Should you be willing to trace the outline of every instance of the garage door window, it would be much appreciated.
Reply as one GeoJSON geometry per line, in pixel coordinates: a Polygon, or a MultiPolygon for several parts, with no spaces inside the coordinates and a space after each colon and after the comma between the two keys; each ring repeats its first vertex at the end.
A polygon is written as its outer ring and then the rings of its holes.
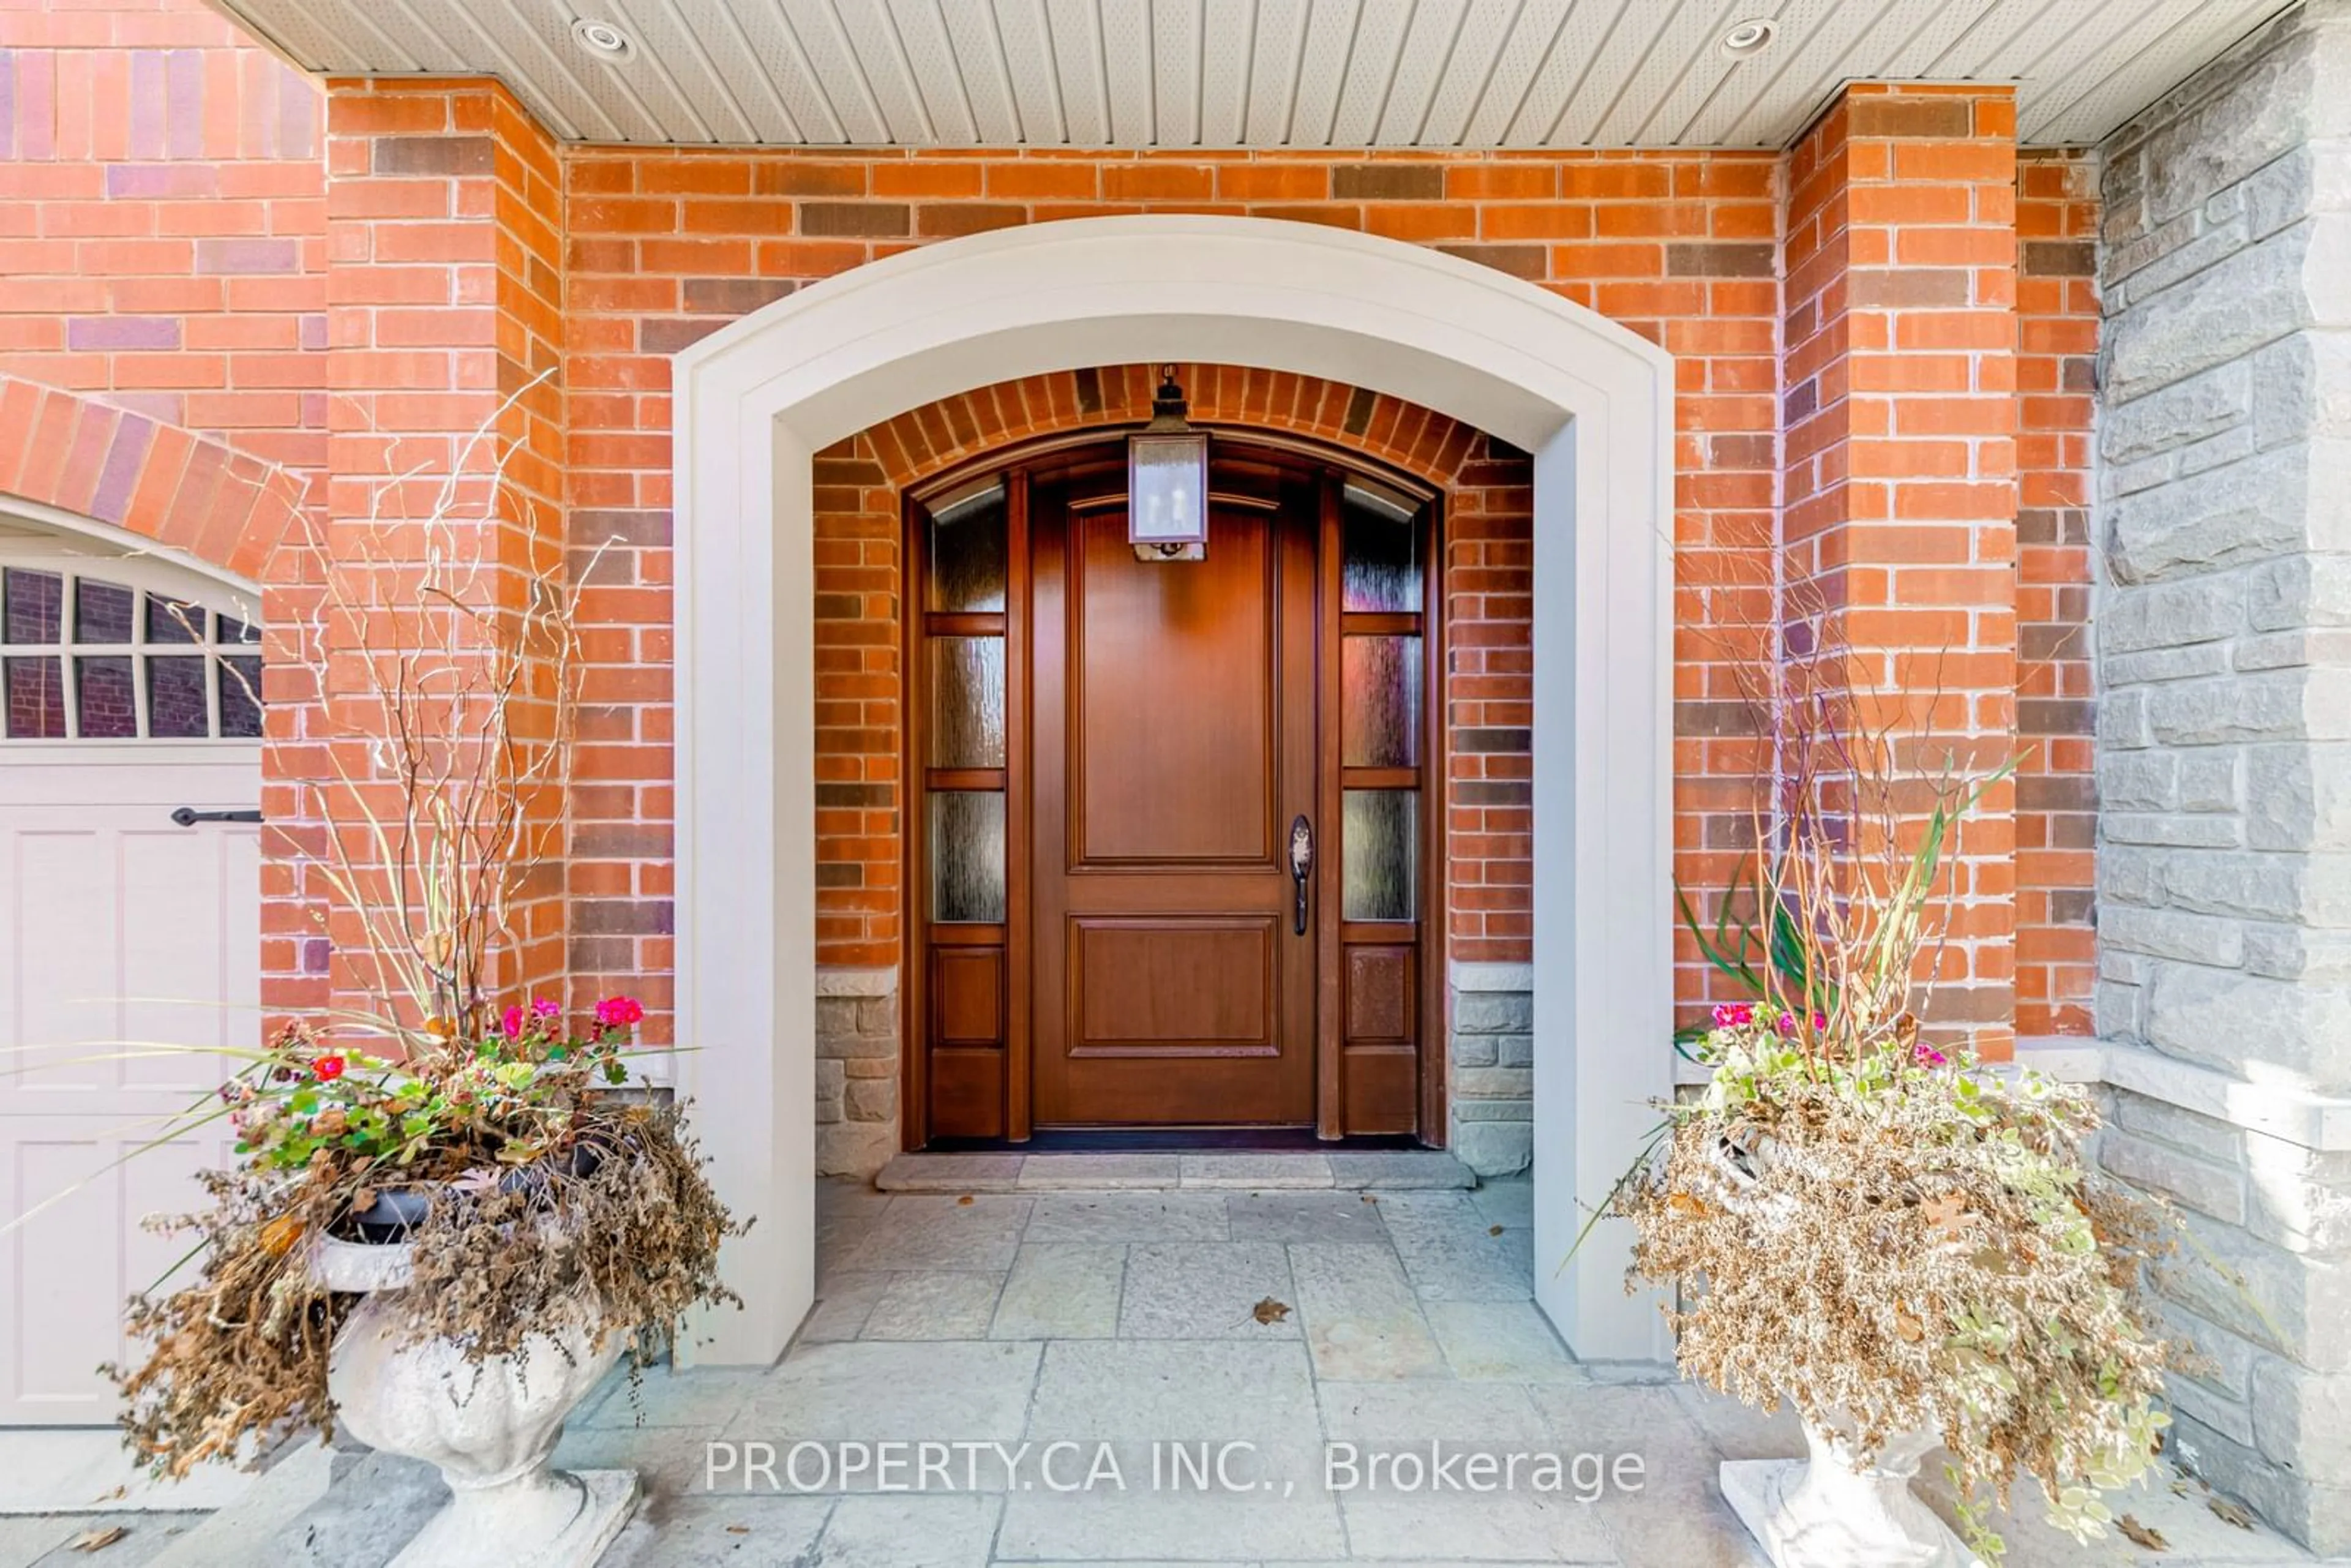
{"type": "Polygon", "coordinates": [[[11,740],[91,740],[254,738],[261,735],[259,628],[191,599],[70,570],[12,566],[0,570],[0,680],[5,680],[5,734],[11,740]]]}

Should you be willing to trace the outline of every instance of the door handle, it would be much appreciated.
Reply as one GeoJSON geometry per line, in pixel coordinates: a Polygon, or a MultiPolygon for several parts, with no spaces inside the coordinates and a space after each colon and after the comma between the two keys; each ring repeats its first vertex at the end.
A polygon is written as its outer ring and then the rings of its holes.
{"type": "Polygon", "coordinates": [[[182,827],[192,826],[200,822],[261,822],[264,817],[259,810],[199,810],[185,805],[172,810],[170,820],[182,827]]]}
{"type": "Polygon", "coordinates": [[[1290,831],[1289,853],[1290,866],[1294,886],[1294,934],[1301,936],[1306,935],[1309,920],[1310,879],[1314,859],[1314,836],[1309,818],[1301,814],[1295,818],[1290,831]]]}

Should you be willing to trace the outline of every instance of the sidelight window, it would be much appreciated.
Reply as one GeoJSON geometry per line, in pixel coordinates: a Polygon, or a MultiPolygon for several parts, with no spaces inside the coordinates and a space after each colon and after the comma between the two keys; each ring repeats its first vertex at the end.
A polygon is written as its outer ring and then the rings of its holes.
{"type": "Polygon", "coordinates": [[[1008,550],[1006,488],[1000,479],[990,479],[944,497],[929,512],[923,653],[928,680],[924,734],[929,919],[939,925],[996,925],[1008,918],[1006,772],[1008,761],[1006,623],[1008,550]]]}
{"type": "Polygon", "coordinates": [[[1344,485],[1340,506],[1340,716],[1343,781],[1341,835],[1343,916],[1353,924],[1406,924],[1418,920],[1423,761],[1426,729],[1426,656],[1419,505],[1365,480],[1344,485]]]}
{"type": "Polygon", "coordinates": [[[1420,635],[1347,634],[1343,643],[1343,763],[1352,768],[1417,768],[1425,717],[1423,706],[1424,653],[1420,635]]]}

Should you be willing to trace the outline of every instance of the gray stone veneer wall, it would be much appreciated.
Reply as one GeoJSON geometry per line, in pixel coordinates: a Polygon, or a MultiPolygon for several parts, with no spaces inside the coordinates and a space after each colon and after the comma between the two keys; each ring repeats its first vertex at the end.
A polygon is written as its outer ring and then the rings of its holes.
{"type": "Polygon", "coordinates": [[[820,968],[818,972],[816,1091],[816,1169],[819,1176],[872,1176],[899,1150],[900,1010],[894,968],[820,968]]]}
{"type": "Polygon", "coordinates": [[[2106,571],[2094,614],[2100,674],[2099,1027],[2107,1039],[2113,1116],[2100,1155],[2116,1173],[2176,1197],[2203,1246],[2246,1277],[2241,1291],[2187,1254],[2173,1270],[2178,1322],[2217,1365],[2210,1376],[2176,1382],[2175,1451],[2193,1468],[2320,1552],[2351,1551],[2351,1159],[2335,1106],[2351,1085],[2351,0],[2311,0],[2140,116],[2105,148],[2100,535],[2106,571]]]}
{"type": "Polygon", "coordinates": [[[1502,1176],[1526,1170],[1532,1160],[1532,967],[1527,964],[1454,963],[1448,974],[1449,1059],[1451,1078],[1450,1146],[1456,1156],[1481,1176],[1502,1176]]]}

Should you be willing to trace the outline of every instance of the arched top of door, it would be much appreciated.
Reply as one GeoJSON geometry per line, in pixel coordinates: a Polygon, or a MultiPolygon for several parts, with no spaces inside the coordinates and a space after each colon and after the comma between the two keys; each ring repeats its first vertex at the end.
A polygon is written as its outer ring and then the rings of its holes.
{"type": "MultiPolygon", "coordinates": [[[[1374,510],[1408,521],[1438,497],[1439,491],[1412,474],[1336,443],[1290,432],[1200,421],[1210,436],[1210,501],[1216,505],[1263,509],[1278,503],[1272,490],[1259,481],[1286,472],[1334,471],[1352,496],[1374,510]]],[[[953,512],[995,492],[1014,471],[1066,480],[1073,507],[1111,504],[1125,495],[1125,437],[1141,424],[1114,424],[1064,432],[1020,442],[960,462],[906,488],[906,498],[935,516],[953,512]]]]}

